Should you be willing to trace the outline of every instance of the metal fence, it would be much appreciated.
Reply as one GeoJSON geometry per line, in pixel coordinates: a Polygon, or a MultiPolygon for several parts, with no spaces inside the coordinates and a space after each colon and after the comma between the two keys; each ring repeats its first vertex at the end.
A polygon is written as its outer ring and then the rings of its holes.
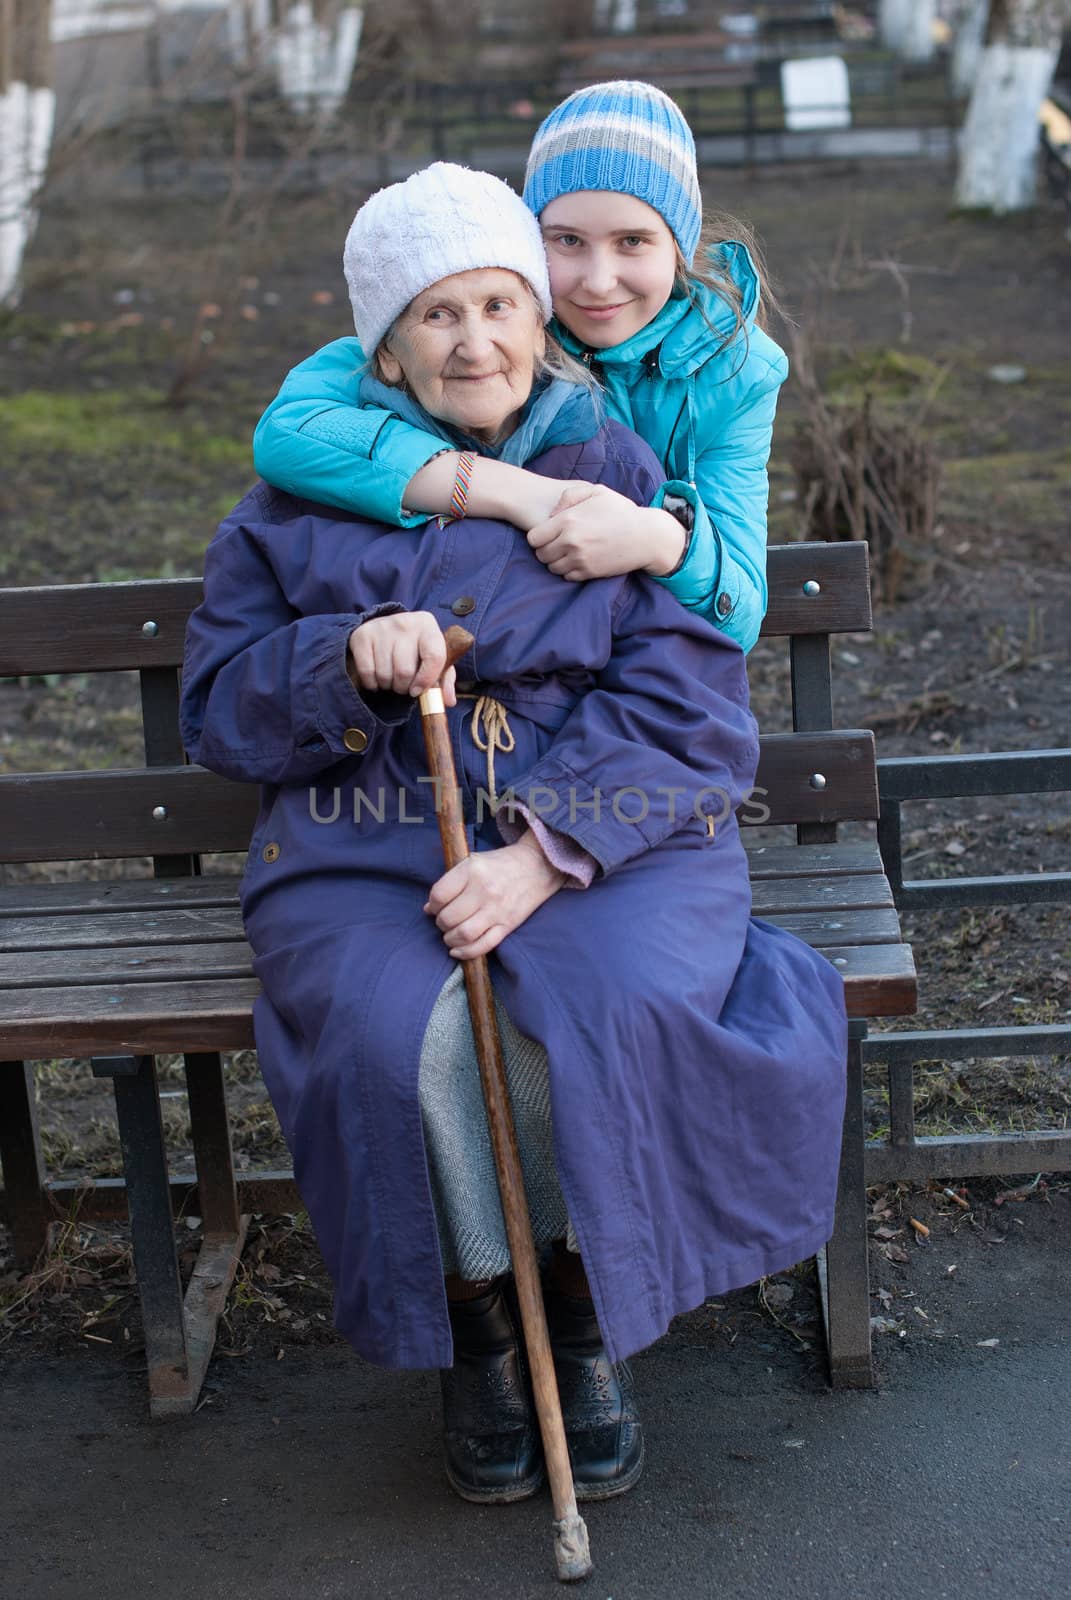
{"type": "MultiPolygon", "coordinates": [[[[872,1036],[863,1043],[863,1063],[885,1065],[889,1075],[889,1139],[867,1141],[864,1163],[867,1182],[1071,1170],[1071,1129],[917,1138],[914,1115],[914,1068],[924,1062],[1071,1053],[1071,1024],[890,1032],[872,1036]]],[[[878,762],[880,798],[879,846],[898,909],[927,911],[1014,903],[1036,905],[1071,900],[1071,872],[995,875],[936,880],[905,880],[902,849],[901,808],[907,802],[986,795],[1037,794],[1071,790],[1071,749],[961,756],[886,759],[878,762]]]]}

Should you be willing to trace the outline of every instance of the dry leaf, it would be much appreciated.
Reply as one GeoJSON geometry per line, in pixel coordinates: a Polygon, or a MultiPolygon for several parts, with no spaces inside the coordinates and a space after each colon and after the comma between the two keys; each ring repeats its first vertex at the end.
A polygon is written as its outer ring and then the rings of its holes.
{"type": "Polygon", "coordinates": [[[874,1237],[880,1240],[890,1240],[900,1236],[904,1233],[902,1228],[892,1228],[885,1226],[881,1226],[875,1230],[874,1237]]]}
{"type": "Polygon", "coordinates": [[[779,1282],[766,1285],[764,1292],[764,1296],[768,1305],[777,1309],[785,1307],[793,1298],[795,1291],[791,1285],[779,1282]]]}
{"type": "Polygon", "coordinates": [[[953,839],[944,846],[944,853],[953,857],[960,857],[966,853],[966,847],[961,841],[953,839]]]}

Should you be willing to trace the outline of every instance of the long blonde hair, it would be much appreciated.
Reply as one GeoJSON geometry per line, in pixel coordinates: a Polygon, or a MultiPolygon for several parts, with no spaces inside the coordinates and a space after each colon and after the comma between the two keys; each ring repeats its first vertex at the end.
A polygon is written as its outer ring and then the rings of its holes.
{"type": "Polygon", "coordinates": [[[704,225],[692,267],[687,264],[678,244],[675,288],[691,300],[719,341],[719,352],[730,347],[742,332],[746,343],[748,335],[742,291],[724,262],[718,247],[726,243],[739,242],[745,246],[754,264],[758,280],[759,301],[754,324],[763,331],[767,329],[771,312],[783,317],[785,313],[771,284],[762,247],[753,229],[744,221],[728,213],[714,210],[704,212],[704,225]],[[712,324],[697,299],[695,289],[699,284],[711,289],[734,314],[733,326],[727,334],[712,324]]]}

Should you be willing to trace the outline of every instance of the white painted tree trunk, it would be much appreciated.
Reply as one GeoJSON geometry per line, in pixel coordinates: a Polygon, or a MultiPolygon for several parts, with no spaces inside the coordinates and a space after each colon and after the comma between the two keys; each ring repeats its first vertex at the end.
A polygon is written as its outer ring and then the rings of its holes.
{"type": "Polygon", "coordinates": [[[318,21],[309,0],[299,0],[287,6],[276,37],[275,58],[280,91],[300,115],[307,115],[314,109],[322,117],[329,118],[337,112],[347,92],[358,53],[363,23],[363,5],[344,5],[332,21],[318,21]]]}
{"type": "Polygon", "coordinates": [[[953,93],[964,98],[970,94],[975,82],[982,55],[990,0],[965,0],[956,23],[951,65],[951,78],[953,93]]]}
{"type": "Polygon", "coordinates": [[[1058,54],[1058,46],[1016,46],[1000,40],[988,46],[982,55],[962,135],[956,202],[961,208],[984,208],[999,214],[1029,207],[1034,199],[1038,140],[1038,113],[1051,81],[1058,54]]]}
{"type": "Polygon", "coordinates": [[[615,33],[624,34],[636,32],[637,23],[637,0],[615,0],[612,19],[612,28],[615,33]]]}
{"type": "Polygon", "coordinates": [[[937,0],[881,0],[882,32],[890,44],[905,61],[926,62],[933,59],[936,49],[934,24],[937,16],[937,0]]]}
{"type": "Polygon", "coordinates": [[[0,8],[0,305],[14,306],[18,302],[24,256],[37,224],[37,196],[46,172],[55,119],[55,94],[45,79],[49,74],[49,0],[11,0],[0,8]]]}
{"type": "Polygon", "coordinates": [[[227,0],[226,34],[228,51],[233,64],[240,69],[251,70],[263,63],[267,55],[271,29],[271,0],[227,0]]]}
{"type": "Polygon", "coordinates": [[[936,17],[936,0],[879,0],[879,24],[882,43],[907,61],[924,62],[932,59],[935,51],[934,24],[936,17]]]}

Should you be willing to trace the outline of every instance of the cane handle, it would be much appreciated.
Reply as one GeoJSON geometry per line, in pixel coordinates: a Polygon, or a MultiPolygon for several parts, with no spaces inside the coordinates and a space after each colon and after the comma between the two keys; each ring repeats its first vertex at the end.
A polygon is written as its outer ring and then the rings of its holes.
{"type": "Polygon", "coordinates": [[[444,633],[447,653],[444,671],[455,664],[475,643],[474,636],[458,625],[451,625],[444,633]]]}

